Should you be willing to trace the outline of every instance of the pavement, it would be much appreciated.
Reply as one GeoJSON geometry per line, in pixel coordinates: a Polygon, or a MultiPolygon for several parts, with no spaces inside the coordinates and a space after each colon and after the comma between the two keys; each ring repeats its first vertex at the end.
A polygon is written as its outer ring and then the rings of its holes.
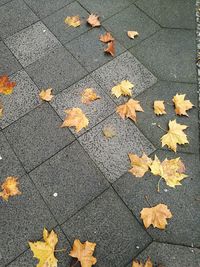
{"type": "Polygon", "coordinates": [[[195,0],[83,0],[0,0],[0,75],[7,74],[17,84],[12,95],[0,97],[4,107],[4,115],[0,121],[0,163],[1,183],[8,176],[18,176],[22,195],[10,198],[8,202],[0,200],[0,266],[19,267],[29,267],[36,266],[37,262],[29,248],[28,241],[41,240],[43,228],[54,229],[59,237],[58,249],[67,247],[67,253],[56,253],[59,267],[69,266],[71,258],[67,255],[76,237],[83,242],[87,240],[97,243],[95,254],[97,261],[96,267],[130,267],[133,259],[146,259],[149,255],[155,264],[159,263],[165,267],[200,267],[200,200],[199,155],[198,95],[196,60],[196,27],[195,12],[195,0]],[[160,182],[160,194],[156,189],[158,179],[148,173],[140,180],[127,171],[131,168],[127,153],[134,153],[140,155],[143,150],[152,157],[156,154],[161,159],[180,156],[186,166],[187,178],[175,189],[167,187],[165,183],[160,182]],[[129,120],[121,120],[114,109],[125,100],[114,98],[110,92],[112,87],[125,79],[134,83],[134,98],[139,100],[145,112],[138,113],[136,124],[129,120]],[[152,205],[163,203],[169,207],[173,215],[164,231],[152,227],[145,229],[140,218],[140,211],[147,206],[146,195],[152,205]],[[177,154],[161,146],[160,139],[164,132],[154,125],[158,123],[166,129],[170,119],[189,126],[186,131],[189,141],[188,145],[178,146],[177,154]],[[164,100],[168,103],[177,92],[185,94],[196,107],[189,111],[189,117],[176,117],[173,106],[166,105],[167,115],[158,117],[153,113],[152,105],[154,100],[164,100]],[[65,115],[64,108],[79,107],[86,113],[90,120],[89,127],[77,134],[73,129],[59,128],[65,115]],[[85,23],[77,28],[67,27],[63,22],[67,16],[80,15],[84,21],[91,12],[99,14],[102,23],[102,27],[92,29],[85,23]],[[98,39],[100,34],[109,30],[116,39],[116,57],[111,57],[103,52],[104,46],[98,39]],[[80,93],[87,87],[93,87],[102,98],[88,106],[80,103],[80,93]],[[39,97],[40,89],[53,88],[54,98],[50,103],[43,103],[39,97]],[[114,125],[117,135],[108,141],[102,134],[102,129],[108,125],[114,125]],[[133,41],[127,37],[127,30],[137,30],[140,36],[133,41]]]}

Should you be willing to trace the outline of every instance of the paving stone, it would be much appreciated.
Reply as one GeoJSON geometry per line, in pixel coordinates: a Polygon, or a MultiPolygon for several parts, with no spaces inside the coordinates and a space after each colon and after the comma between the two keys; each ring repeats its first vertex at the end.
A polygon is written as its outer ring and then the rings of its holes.
{"type": "Polygon", "coordinates": [[[85,21],[86,21],[89,15],[89,13],[83,8],[82,8],[80,4],[76,2],[74,2],[70,4],[51,15],[44,19],[43,21],[47,26],[62,43],[65,43],[72,40],[73,39],[86,31],[90,28],[85,21]],[[66,17],[69,16],[73,16],[75,15],[79,15],[81,19],[82,23],[79,27],[73,28],[75,27],[69,27],[68,25],[64,23],[66,17]]]}
{"type": "MultiPolygon", "coordinates": [[[[166,267],[176,267],[185,266],[189,267],[200,266],[200,250],[198,249],[183,246],[168,244],[153,242],[136,258],[139,260],[146,260],[149,255],[151,259],[156,265],[156,263],[166,267]]],[[[127,266],[131,267],[133,263],[131,263],[127,266]]]]}
{"type": "Polygon", "coordinates": [[[37,240],[41,237],[41,233],[44,227],[50,229],[56,225],[56,223],[42,199],[36,190],[33,184],[30,180],[28,176],[24,176],[19,179],[21,195],[10,198],[8,202],[1,202],[0,211],[1,215],[0,226],[1,230],[0,249],[4,260],[6,264],[10,262],[16,258],[20,254],[28,248],[28,240],[37,240]]]}
{"type": "Polygon", "coordinates": [[[73,242],[75,238],[79,238],[83,242],[87,240],[97,243],[95,254],[97,261],[96,266],[105,266],[103,267],[112,266],[125,266],[132,258],[136,254],[151,242],[150,238],[135,219],[131,213],[112,189],[109,189],[89,204],[64,224],[62,226],[63,229],[70,241],[73,242]],[[141,248],[137,250],[136,245],[141,248]]]}
{"type": "Polygon", "coordinates": [[[55,46],[59,45],[59,41],[56,38],[47,28],[42,22],[38,22],[36,23],[6,39],[5,42],[6,44],[16,57],[22,65],[24,67],[25,67],[39,59],[43,56],[47,55],[55,46]]]}
{"type": "MultiPolygon", "coordinates": [[[[176,118],[177,123],[183,124],[189,126],[184,132],[188,135],[189,144],[183,145],[177,145],[177,151],[189,152],[194,153],[198,153],[199,132],[198,119],[198,109],[194,108],[188,111],[189,117],[176,115],[173,104],[172,99],[177,93],[182,94],[186,94],[186,99],[188,99],[196,106],[198,106],[197,85],[193,84],[182,83],[164,82],[158,82],[145,92],[136,98],[138,99],[145,112],[144,113],[140,112],[138,115],[137,126],[152,143],[157,147],[161,148],[161,143],[160,139],[165,133],[164,131],[158,128],[155,124],[159,124],[164,129],[168,130],[168,126],[169,120],[175,120],[176,118]],[[155,116],[153,109],[153,104],[155,100],[164,100],[167,114],[162,116],[155,116]]],[[[168,149],[168,147],[164,145],[163,149],[168,149]]]]}
{"type": "Polygon", "coordinates": [[[167,29],[163,29],[151,37],[145,40],[140,44],[135,46],[130,50],[134,56],[135,56],[160,79],[165,80],[184,82],[196,82],[196,68],[195,64],[196,58],[196,51],[195,32],[191,30],[181,30],[175,29],[171,30],[167,29]]]}
{"type": "Polygon", "coordinates": [[[132,153],[141,154],[142,150],[149,154],[154,151],[154,147],[143,135],[134,124],[134,123],[129,120],[124,120],[120,118],[117,114],[113,114],[108,118],[83,135],[79,139],[80,143],[82,144],[84,148],[89,154],[91,158],[93,158],[97,165],[101,170],[109,181],[113,182],[119,178],[123,174],[129,169],[130,163],[128,157],[128,153],[132,153]],[[116,131],[116,136],[110,139],[106,139],[102,131],[105,128],[103,127],[111,125],[116,131]]]}
{"type": "Polygon", "coordinates": [[[5,46],[3,42],[0,42],[0,55],[1,59],[0,66],[0,75],[9,75],[21,69],[21,66],[14,56],[12,54],[9,49],[5,46]]]}
{"type": "Polygon", "coordinates": [[[48,54],[27,67],[26,70],[30,76],[34,81],[40,89],[45,88],[53,88],[53,93],[57,93],[79,80],[88,73],[82,67],[75,58],[63,47],[59,46],[48,54]]]}
{"type": "Polygon", "coordinates": [[[24,2],[23,0],[13,0],[4,5],[0,7],[0,36],[3,38],[7,38],[7,37],[12,35],[17,32],[30,25],[39,20],[38,19],[38,18],[24,2]]]}
{"type": "Polygon", "coordinates": [[[0,0],[0,6],[5,4],[11,1],[12,0],[0,0]]]}
{"type": "MultiPolygon", "coordinates": [[[[162,203],[166,204],[171,211],[173,216],[172,218],[168,220],[168,225],[164,231],[152,227],[152,226],[147,229],[149,233],[155,241],[167,242],[168,243],[192,246],[198,247],[200,244],[200,231],[198,226],[199,216],[199,200],[198,202],[200,181],[199,180],[199,159],[196,155],[180,153],[174,154],[173,152],[161,151],[156,151],[156,154],[160,160],[164,160],[166,158],[170,159],[180,157],[186,167],[186,173],[189,177],[182,181],[182,186],[178,186],[174,189],[167,186],[165,182],[161,181],[160,184],[160,191],[158,194],[157,190],[159,177],[153,176],[150,172],[146,173],[144,177],[140,179],[136,178],[130,172],[121,177],[114,185],[115,190],[116,190],[128,206],[133,212],[136,217],[140,220],[140,211],[145,207],[149,206],[144,196],[147,196],[152,206],[162,203]]],[[[151,158],[155,158],[153,154],[151,158]]]]}
{"type": "Polygon", "coordinates": [[[63,120],[66,116],[65,110],[73,107],[77,107],[81,108],[88,118],[89,119],[89,123],[88,127],[83,129],[77,134],[74,128],[69,128],[75,135],[79,136],[100,122],[111,114],[115,111],[115,106],[116,106],[113,102],[96,82],[89,76],[86,77],[77,83],[63,91],[63,92],[59,94],[52,100],[51,104],[53,107],[63,120]],[[101,98],[95,101],[88,105],[81,103],[81,95],[85,88],[93,88],[95,91],[101,98]]]}
{"type": "Polygon", "coordinates": [[[1,97],[1,101],[3,105],[4,109],[4,113],[0,121],[0,128],[4,128],[21,117],[28,112],[38,105],[41,101],[39,99],[39,93],[38,89],[31,79],[30,78],[24,70],[18,72],[11,76],[11,80],[16,82],[16,86],[15,86],[12,94],[10,95],[4,95],[1,97]]]}
{"type": "Polygon", "coordinates": [[[131,5],[119,13],[118,13],[107,20],[103,23],[103,26],[110,32],[127,48],[129,48],[137,44],[143,40],[144,39],[152,35],[152,34],[160,29],[159,25],[157,24],[142,12],[134,5],[131,5]],[[136,31],[139,33],[139,37],[135,38],[134,40],[129,38],[127,34],[127,31],[136,31]]]}
{"type": "Polygon", "coordinates": [[[195,5],[196,1],[194,0],[187,1],[177,0],[169,0],[165,1],[159,0],[147,0],[149,1],[142,0],[138,0],[135,4],[151,17],[164,27],[174,28],[178,28],[195,29],[195,5]]]}
{"type": "Polygon", "coordinates": [[[1,175],[0,182],[4,181],[7,176],[20,176],[24,174],[25,172],[25,171],[14,153],[5,137],[1,130],[0,135],[0,171],[1,175]]]}
{"type": "MultiPolygon", "coordinates": [[[[106,91],[110,96],[112,87],[119,83],[123,80],[128,80],[134,84],[133,97],[137,96],[139,94],[154,84],[157,80],[155,76],[150,72],[134,57],[129,52],[125,52],[110,62],[101,67],[92,73],[91,75],[97,83],[101,85],[104,90],[104,87],[106,91]]],[[[114,95],[113,100],[118,104],[128,100],[126,97],[122,98],[122,97],[117,99],[114,95]]]]}
{"type": "MultiPolygon", "coordinates": [[[[65,44],[66,47],[89,72],[99,67],[107,62],[112,60],[114,58],[109,54],[104,52],[104,50],[107,46],[107,44],[102,43],[99,39],[100,35],[105,33],[106,31],[102,28],[95,28],[85,33],[74,40],[65,44]]],[[[117,41],[116,44],[116,56],[120,54],[125,51],[125,48],[121,46],[117,41]]]]}
{"type": "Polygon", "coordinates": [[[80,209],[101,193],[108,187],[108,183],[102,174],[89,157],[78,142],[75,142],[70,145],[51,158],[33,171],[30,175],[44,199],[57,219],[59,223],[62,223],[68,219],[80,209]]]}
{"type": "Polygon", "coordinates": [[[43,104],[27,114],[3,130],[6,135],[15,152],[28,172],[47,159],[53,155],[65,146],[74,140],[74,138],[68,129],[60,128],[62,121],[48,104],[43,104]]]}

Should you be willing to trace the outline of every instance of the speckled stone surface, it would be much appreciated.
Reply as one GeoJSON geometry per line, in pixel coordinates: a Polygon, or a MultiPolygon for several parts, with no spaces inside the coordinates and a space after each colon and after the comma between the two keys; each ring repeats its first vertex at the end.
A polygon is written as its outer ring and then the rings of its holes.
{"type": "Polygon", "coordinates": [[[0,6],[5,4],[10,1],[12,0],[0,0],[0,6]]]}
{"type": "Polygon", "coordinates": [[[26,72],[22,70],[11,76],[11,80],[16,82],[16,86],[15,86],[12,94],[10,95],[4,95],[1,97],[1,101],[3,105],[4,109],[4,114],[1,119],[0,122],[0,128],[4,128],[21,117],[41,103],[39,99],[39,93],[38,89],[26,72]]]}
{"type": "Polygon", "coordinates": [[[24,67],[25,67],[39,59],[41,57],[46,55],[57,45],[59,45],[59,42],[54,36],[46,27],[42,22],[38,22],[9,37],[5,40],[6,45],[7,45],[12,52],[22,65],[24,67]]]}
{"type": "Polygon", "coordinates": [[[76,133],[75,128],[69,128],[73,133],[78,136],[82,134],[100,122],[113,113],[116,107],[114,103],[98,84],[89,76],[87,77],[70,87],[65,90],[60,94],[56,96],[51,103],[50,103],[63,120],[65,119],[66,115],[65,110],[75,107],[81,108],[89,120],[89,124],[87,128],[83,128],[79,133],[76,133]],[[101,97],[101,98],[94,101],[87,105],[81,102],[81,95],[86,88],[93,88],[97,95],[101,97]]]}
{"type": "Polygon", "coordinates": [[[113,114],[108,118],[86,133],[79,138],[80,143],[82,144],[84,148],[94,160],[99,168],[110,182],[114,182],[116,180],[130,168],[130,162],[128,157],[128,153],[132,153],[141,154],[141,151],[145,151],[147,155],[151,153],[155,150],[154,149],[153,145],[147,140],[134,124],[131,120],[124,120],[120,118],[118,114],[113,114]],[[105,126],[111,126],[115,129],[116,135],[112,138],[107,140],[102,131],[105,126]]]}

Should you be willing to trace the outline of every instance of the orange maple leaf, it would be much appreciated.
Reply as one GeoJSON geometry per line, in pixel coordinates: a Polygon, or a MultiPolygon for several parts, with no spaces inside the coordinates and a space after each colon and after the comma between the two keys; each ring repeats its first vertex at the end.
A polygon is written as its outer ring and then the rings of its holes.
{"type": "Polygon", "coordinates": [[[94,14],[90,14],[87,20],[88,23],[93,27],[97,27],[101,25],[100,21],[99,20],[99,16],[94,14]]]}
{"type": "Polygon", "coordinates": [[[12,93],[13,92],[13,88],[16,86],[16,82],[13,82],[9,81],[9,77],[6,75],[2,76],[0,76],[0,93],[7,95],[12,93]]]}
{"type": "Polygon", "coordinates": [[[141,106],[140,107],[139,101],[138,101],[131,99],[129,101],[124,104],[117,107],[117,108],[116,112],[120,115],[122,119],[125,119],[125,117],[132,119],[135,123],[136,121],[136,111],[139,111],[144,112],[144,111],[141,106]]]}
{"type": "Polygon", "coordinates": [[[153,267],[153,265],[151,261],[150,257],[148,257],[146,262],[144,264],[140,261],[133,261],[132,267],[153,267]]]}
{"type": "Polygon", "coordinates": [[[18,188],[18,184],[19,184],[17,180],[19,178],[13,177],[7,177],[6,179],[1,186],[1,187],[3,191],[1,192],[0,193],[0,198],[1,196],[4,200],[8,201],[8,200],[10,196],[20,195],[21,193],[18,188]]]}
{"type": "Polygon", "coordinates": [[[115,42],[114,41],[110,41],[108,44],[108,47],[105,49],[104,50],[105,52],[111,54],[114,58],[115,54],[115,42]]]}
{"type": "Polygon", "coordinates": [[[100,35],[100,36],[99,40],[104,43],[111,42],[109,41],[114,41],[114,39],[111,34],[112,33],[107,32],[103,35],[100,35]]]}

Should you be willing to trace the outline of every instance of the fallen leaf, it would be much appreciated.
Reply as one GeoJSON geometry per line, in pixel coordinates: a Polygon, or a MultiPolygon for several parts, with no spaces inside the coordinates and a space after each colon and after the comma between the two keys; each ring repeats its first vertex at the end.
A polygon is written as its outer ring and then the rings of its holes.
{"type": "Polygon", "coordinates": [[[43,238],[45,242],[41,241],[33,242],[29,242],[29,245],[34,255],[34,257],[38,259],[39,260],[39,264],[38,262],[37,267],[57,267],[57,261],[58,261],[55,257],[54,253],[55,251],[55,247],[58,242],[58,238],[56,233],[52,230],[49,234],[48,232],[45,228],[43,231],[43,238]]]}
{"type": "Polygon", "coordinates": [[[96,243],[92,243],[88,241],[82,244],[79,240],[76,239],[74,242],[72,250],[71,250],[69,255],[72,257],[77,258],[79,262],[80,262],[82,267],[91,267],[91,266],[96,264],[97,260],[96,259],[93,255],[96,245],[96,243]]]}
{"type": "Polygon", "coordinates": [[[141,262],[137,261],[133,261],[132,267],[153,267],[153,265],[150,258],[148,256],[148,258],[144,264],[140,261],[141,262]]]}
{"type": "Polygon", "coordinates": [[[154,101],[154,113],[157,115],[161,115],[166,114],[165,108],[164,101],[160,101],[156,100],[158,101],[154,101]]]}
{"type": "Polygon", "coordinates": [[[87,20],[88,23],[93,27],[97,27],[101,25],[100,21],[99,20],[99,16],[94,14],[90,14],[87,20]]]}
{"type": "Polygon", "coordinates": [[[82,129],[87,127],[89,123],[89,121],[88,119],[80,108],[74,108],[70,109],[64,110],[67,115],[61,127],[74,127],[76,128],[76,132],[78,132],[82,129]]]}
{"type": "Polygon", "coordinates": [[[139,33],[136,31],[128,31],[127,34],[129,38],[134,39],[136,39],[134,38],[139,36],[139,33]]]}
{"type": "Polygon", "coordinates": [[[17,180],[19,179],[15,177],[7,177],[5,181],[3,182],[1,186],[2,192],[0,192],[0,198],[1,196],[4,200],[8,201],[9,197],[17,195],[20,195],[21,193],[18,188],[18,186],[19,182],[17,180]]]}
{"type": "Polygon", "coordinates": [[[102,97],[98,96],[94,90],[95,89],[89,88],[87,88],[83,91],[81,99],[82,103],[86,104],[90,104],[91,102],[101,98],[102,97]]]}
{"type": "Polygon", "coordinates": [[[141,106],[140,107],[139,101],[138,101],[131,99],[129,101],[124,104],[123,104],[119,106],[118,106],[116,111],[120,116],[123,119],[125,119],[125,117],[132,119],[135,123],[136,121],[136,111],[139,111],[144,112],[144,111],[141,106]]]}
{"type": "Polygon", "coordinates": [[[111,138],[115,136],[116,136],[116,132],[114,128],[110,125],[109,126],[105,126],[103,129],[103,133],[106,138],[111,138]]]}
{"type": "Polygon", "coordinates": [[[13,92],[13,88],[16,86],[16,82],[13,82],[9,81],[9,77],[6,75],[2,76],[0,76],[0,93],[7,95],[11,94],[13,92]]]}
{"type": "Polygon", "coordinates": [[[114,41],[110,41],[108,44],[108,47],[105,49],[104,50],[105,52],[111,54],[114,58],[115,54],[115,42],[114,41]]]}
{"type": "Polygon", "coordinates": [[[165,204],[159,204],[155,206],[150,208],[143,208],[141,212],[140,211],[141,217],[141,218],[143,221],[145,228],[147,228],[152,224],[154,228],[165,229],[167,224],[167,219],[171,218],[172,216],[171,212],[165,204]]]}
{"type": "Polygon", "coordinates": [[[144,152],[142,156],[143,157],[138,157],[137,155],[133,154],[129,154],[129,157],[131,162],[132,168],[128,171],[130,172],[137,177],[143,177],[145,173],[149,170],[149,167],[152,162],[152,161],[144,152]]]}
{"type": "Polygon", "coordinates": [[[42,100],[47,101],[49,101],[47,102],[51,101],[54,96],[52,94],[52,88],[50,88],[46,90],[42,90],[39,95],[42,100]]]}
{"type": "Polygon", "coordinates": [[[107,32],[103,35],[100,35],[100,36],[99,40],[105,43],[112,41],[114,41],[114,39],[111,34],[112,33],[107,32]]]}
{"type": "Polygon", "coordinates": [[[112,88],[112,94],[114,94],[118,99],[121,95],[126,96],[130,96],[132,95],[132,91],[130,90],[135,86],[132,83],[127,80],[123,80],[122,82],[112,88]]]}
{"type": "Polygon", "coordinates": [[[65,23],[69,25],[69,26],[76,27],[80,26],[81,25],[81,21],[79,16],[77,15],[75,16],[69,16],[65,18],[65,23]]]}
{"type": "Polygon", "coordinates": [[[0,119],[3,115],[3,111],[4,109],[2,104],[0,102],[0,119]]]}
{"type": "Polygon", "coordinates": [[[169,129],[167,133],[161,138],[162,146],[162,147],[166,145],[170,148],[171,148],[175,153],[177,149],[177,144],[179,144],[180,145],[189,143],[186,135],[183,131],[184,130],[189,126],[183,125],[176,123],[176,120],[171,121],[170,119],[169,124],[169,129]]]}
{"type": "Polygon", "coordinates": [[[194,106],[190,101],[191,100],[185,100],[185,96],[186,96],[185,94],[179,95],[180,94],[176,94],[176,96],[174,96],[172,100],[175,106],[175,111],[177,115],[183,115],[188,116],[187,112],[186,111],[190,109],[194,106]]]}

